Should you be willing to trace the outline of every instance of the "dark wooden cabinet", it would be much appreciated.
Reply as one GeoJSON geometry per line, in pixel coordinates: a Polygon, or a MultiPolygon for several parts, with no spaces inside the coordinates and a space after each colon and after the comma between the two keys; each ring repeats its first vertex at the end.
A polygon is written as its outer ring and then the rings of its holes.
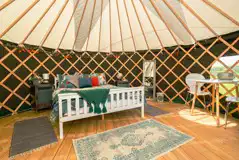
{"type": "Polygon", "coordinates": [[[41,109],[50,108],[52,108],[52,101],[53,85],[51,84],[46,84],[36,83],[32,86],[34,87],[33,90],[34,88],[33,95],[34,93],[35,104],[33,105],[33,109],[35,109],[37,111],[41,109]]]}

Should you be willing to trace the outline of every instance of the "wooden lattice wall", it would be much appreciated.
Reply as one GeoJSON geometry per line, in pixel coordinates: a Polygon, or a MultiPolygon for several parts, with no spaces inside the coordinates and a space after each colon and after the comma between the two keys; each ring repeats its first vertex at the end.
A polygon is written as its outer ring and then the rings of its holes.
{"type": "MultiPolygon", "coordinates": [[[[157,51],[141,51],[133,53],[115,53],[114,55],[103,53],[92,53],[88,52],[75,54],[63,57],[58,55],[50,56],[45,53],[27,49],[19,53],[19,48],[9,47],[6,42],[0,41],[0,108],[0,116],[11,114],[15,114],[20,111],[27,109],[31,106],[31,96],[29,92],[28,78],[33,74],[41,74],[46,72],[50,73],[52,79],[52,77],[59,73],[72,74],[76,72],[89,73],[94,72],[96,73],[105,72],[107,77],[108,83],[112,84],[118,71],[123,73],[124,76],[131,82],[131,86],[138,86],[142,84],[142,63],[144,59],[149,60],[155,59],[157,63],[157,76],[156,80],[157,84],[157,91],[163,92],[165,96],[165,100],[172,102],[178,102],[185,103],[187,88],[185,82],[185,78],[187,74],[195,72],[200,73],[209,78],[210,74],[210,69],[214,62],[218,60],[221,56],[235,55],[239,54],[239,37],[238,32],[226,36],[214,38],[203,42],[198,42],[194,45],[188,46],[179,46],[168,48],[164,48],[157,51]]],[[[226,95],[220,95],[222,105],[226,95]]],[[[223,64],[231,72],[231,68],[223,64]]],[[[238,61],[232,67],[239,63],[238,61]]],[[[211,88],[210,84],[207,88],[211,88]]]]}

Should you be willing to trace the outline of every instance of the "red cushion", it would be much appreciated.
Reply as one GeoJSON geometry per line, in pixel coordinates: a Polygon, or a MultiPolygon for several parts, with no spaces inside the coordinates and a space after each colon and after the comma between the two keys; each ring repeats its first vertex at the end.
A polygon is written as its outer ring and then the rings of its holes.
{"type": "Polygon", "coordinates": [[[99,86],[99,82],[98,77],[97,78],[96,76],[91,78],[92,80],[92,86],[99,86]]]}

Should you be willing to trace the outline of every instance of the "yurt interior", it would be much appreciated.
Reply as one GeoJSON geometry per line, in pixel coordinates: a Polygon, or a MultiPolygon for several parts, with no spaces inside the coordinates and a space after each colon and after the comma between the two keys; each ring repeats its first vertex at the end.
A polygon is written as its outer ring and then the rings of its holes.
{"type": "Polygon", "coordinates": [[[239,0],[233,0],[0,0],[0,160],[31,160],[149,160],[153,159],[162,160],[239,160],[239,87],[239,0]]]}

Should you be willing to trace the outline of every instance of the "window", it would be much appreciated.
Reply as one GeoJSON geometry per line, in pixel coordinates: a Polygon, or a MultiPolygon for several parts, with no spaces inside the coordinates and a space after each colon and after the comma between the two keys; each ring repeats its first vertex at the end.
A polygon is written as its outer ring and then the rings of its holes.
{"type": "MultiPolygon", "coordinates": [[[[227,68],[220,62],[218,62],[221,61],[230,68],[233,66],[235,66],[232,69],[234,73],[235,74],[239,75],[239,62],[237,65],[236,62],[239,61],[239,55],[235,55],[237,56],[228,56],[219,58],[219,60],[219,61],[217,61],[213,64],[210,71],[213,76],[217,77],[217,74],[221,72],[227,72],[227,68]]],[[[225,87],[229,90],[235,86],[232,84],[224,84],[225,87]]],[[[219,91],[221,94],[225,94],[226,92],[226,90],[221,86],[220,85],[219,91]]],[[[235,94],[235,90],[231,93],[233,93],[234,96],[235,94]]],[[[238,79],[237,77],[234,79],[238,79]]],[[[212,76],[210,77],[213,78],[212,76]]]]}

